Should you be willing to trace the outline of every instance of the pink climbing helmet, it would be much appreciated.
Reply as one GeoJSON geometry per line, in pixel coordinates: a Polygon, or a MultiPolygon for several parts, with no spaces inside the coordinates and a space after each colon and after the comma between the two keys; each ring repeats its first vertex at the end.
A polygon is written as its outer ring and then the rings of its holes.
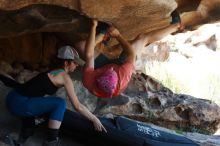
{"type": "Polygon", "coordinates": [[[99,89],[103,90],[106,94],[107,96],[111,98],[117,86],[118,82],[118,77],[117,73],[112,69],[114,68],[109,68],[111,69],[106,70],[102,75],[96,78],[96,82],[99,89]]]}

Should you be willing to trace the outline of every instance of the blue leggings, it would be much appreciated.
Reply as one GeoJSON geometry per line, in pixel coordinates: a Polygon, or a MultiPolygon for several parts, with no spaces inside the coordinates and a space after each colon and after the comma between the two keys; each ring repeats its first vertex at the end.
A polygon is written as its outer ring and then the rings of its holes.
{"type": "Polygon", "coordinates": [[[52,120],[62,121],[64,116],[64,113],[66,109],[66,105],[65,100],[59,97],[34,97],[30,98],[19,94],[15,91],[11,91],[7,96],[6,99],[6,103],[9,110],[14,114],[18,116],[25,117],[33,117],[38,116],[49,113],[49,118],[52,120]]]}

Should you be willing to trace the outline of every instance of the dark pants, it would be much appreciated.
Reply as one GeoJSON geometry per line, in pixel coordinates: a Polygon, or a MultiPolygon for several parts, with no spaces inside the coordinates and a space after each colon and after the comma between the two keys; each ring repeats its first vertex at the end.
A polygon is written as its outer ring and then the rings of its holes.
{"type": "Polygon", "coordinates": [[[120,65],[124,63],[126,59],[126,55],[125,53],[121,53],[119,57],[115,59],[110,59],[104,55],[102,54],[99,55],[95,60],[95,69],[98,68],[99,68],[107,64],[115,64],[120,65]]]}

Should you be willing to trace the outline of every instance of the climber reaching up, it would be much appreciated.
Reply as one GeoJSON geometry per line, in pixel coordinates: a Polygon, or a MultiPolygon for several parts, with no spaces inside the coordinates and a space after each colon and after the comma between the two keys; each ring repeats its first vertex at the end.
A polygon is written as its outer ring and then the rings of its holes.
{"type": "Polygon", "coordinates": [[[90,92],[98,97],[109,98],[117,96],[124,91],[128,84],[130,80],[132,73],[134,70],[135,60],[139,58],[143,49],[148,45],[163,38],[164,37],[183,28],[179,14],[175,9],[171,14],[172,19],[171,24],[167,26],[158,30],[150,31],[152,32],[143,33],[139,34],[136,38],[130,41],[126,41],[120,33],[116,28],[110,26],[105,28],[107,33],[99,33],[100,34],[96,35],[96,28],[98,24],[97,20],[93,20],[93,24],[91,28],[90,34],[87,41],[83,40],[75,44],[75,48],[80,52],[84,52],[83,57],[86,62],[83,73],[83,84],[90,92]],[[114,38],[120,43],[111,47],[111,51],[112,49],[114,55],[114,50],[117,51],[121,48],[123,50],[119,57],[115,59],[109,59],[104,55],[98,52],[94,48],[98,43],[103,42],[103,38],[105,39],[106,34],[108,34],[112,38],[114,38]]]}
{"type": "Polygon", "coordinates": [[[108,30],[109,35],[114,38],[119,42],[122,47],[124,52],[126,55],[126,59],[123,64],[120,65],[112,63],[96,69],[94,68],[95,58],[94,51],[95,45],[96,29],[98,22],[95,20],[93,20],[93,24],[88,38],[86,42],[85,49],[85,60],[86,62],[84,67],[83,76],[83,83],[84,85],[90,92],[98,97],[107,98],[109,98],[117,96],[126,88],[131,76],[134,69],[134,65],[136,54],[136,50],[127,42],[116,28],[112,27],[111,26],[108,30]]]}

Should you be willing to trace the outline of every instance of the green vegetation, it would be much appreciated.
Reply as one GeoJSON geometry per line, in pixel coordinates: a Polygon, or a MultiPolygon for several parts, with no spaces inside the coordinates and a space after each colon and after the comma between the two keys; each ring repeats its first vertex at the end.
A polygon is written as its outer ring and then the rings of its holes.
{"type": "Polygon", "coordinates": [[[148,63],[145,68],[146,74],[151,76],[162,82],[162,84],[170,89],[175,93],[187,94],[199,98],[207,99],[213,101],[219,105],[220,107],[220,71],[217,66],[213,68],[213,64],[211,65],[206,65],[206,63],[202,63],[194,60],[188,61],[187,59],[184,61],[180,61],[176,60],[171,62],[172,61],[162,62],[156,62],[156,61],[148,63]]]}
{"type": "Polygon", "coordinates": [[[183,132],[192,132],[199,133],[207,135],[210,135],[211,133],[211,132],[207,130],[202,128],[198,128],[194,126],[189,126],[191,127],[186,127],[182,128],[184,127],[180,127],[176,129],[175,128],[175,132],[182,135],[183,134],[185,133],[183,132]]]}

